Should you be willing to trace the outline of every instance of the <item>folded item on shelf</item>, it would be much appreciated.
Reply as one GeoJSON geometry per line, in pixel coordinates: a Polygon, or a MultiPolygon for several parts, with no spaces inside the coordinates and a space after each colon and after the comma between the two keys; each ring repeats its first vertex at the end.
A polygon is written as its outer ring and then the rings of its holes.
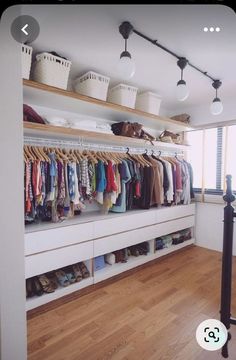
{"type": "Polygon", "coordinates": [[[170,235],[164,235],[166,236],[162,236],[161,238],[163,242],[164,247],[167,248],[171,247],[172,243],[172,236],[170,235]]]}
{"type": "Polygon", "coordinates": [[[31,122],[36,123],[45,124],[45,122],[44,120],[33,108],[26,104],[23,104],[23,121],[27,122],[31,122]]]}
{"type": "Polygon", "coordinates": [[[105,262],[111,265],[115,264],[116,260],[115,255],[113,253],[109,253],[105,255],[105,262]]]}
{"type": "Polygon", "coordinates": [[[68,125],[68,124],[67,120],[61,117],[55,116],[46,116],[45,118],[45,122],[49,124],[54,126],[58,126],[67,127],[68,125]]]}
{"type": "Polygon", "coordinates": [[[163,249],[164,245],[162,239],[161,238],[157,238],[156,241],[156,250],[160,250],[163,249]]]}
{"type": "Polygon", "coordinates": [[[106,266],[104,258],[104,255],[100,255],[102,256],[95,257],[94,260],[94,271],[97,271],[102,269],[106,266]]]}
{"type": "Polygon", "coordinates": [[[68,119],[68,123],[70,127],[77,129],[81,129],[86,130],[95,131],[96,127],[96,121],[92,120],[88,120],[74,119],[68,119]]]}

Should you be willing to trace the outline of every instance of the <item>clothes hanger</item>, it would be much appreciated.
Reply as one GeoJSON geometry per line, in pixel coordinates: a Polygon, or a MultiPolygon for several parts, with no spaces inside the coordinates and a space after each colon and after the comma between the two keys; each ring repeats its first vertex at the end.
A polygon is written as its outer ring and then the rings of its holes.
{"type": "Polygon", "coordinates": [[[38,149],[38,147],[33,146],[32,145],[31,150],[34,154],[36,156],[37,160],[42,161],[44,161],[44,158],[41,154],[38,149]]]}
{"type": "Polygon", "coordinates": [[[105,159],[102,153],[100,152],[96,153],[101,157],[102,160],[107,166],[108,162],[106,158],[105,159]]]}
{"type": "Polygon", "coordinates": [[[27,162],[31,161],[30,160],[26,152],[25,145],[23,148],[24,161],[27,162]]]}
{"type": "Polygon", "coordinates": [[[92,154],[92,152],[87,150],[86,152],[85,150],[85,155],[87,156],[88,160],[90,160],[93,164],[97,164],[98,162],[97,158],[92,154]]]}
{"type": "Polygon", "coordinates": [[[35,161],[39,160],[39,156],[38,155],[35,151],[35,148],[32,146],[28,146],[28,148],[34,159],[34,161],[35,161]]]}
{"type": "Polygon", "coordinates": [[[34,161],[35,160],[34,157],[29,150],[29,148],[26,144],[25,147],[24,145],[25,151],[29,160],[30,161],[34,161]]]}
{"type": "Polygon", "coordinates": [[[44,151],[42,147],[38,147],[38,151],[42,156],[44,160],[44,161],[49,162],[50,162],[50,160],[46,153],[44,151]]]}

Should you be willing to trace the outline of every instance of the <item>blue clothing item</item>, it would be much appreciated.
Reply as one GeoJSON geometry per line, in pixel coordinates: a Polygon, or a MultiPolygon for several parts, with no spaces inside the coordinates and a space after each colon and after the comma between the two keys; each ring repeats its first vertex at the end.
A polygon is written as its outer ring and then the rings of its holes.
{"type": "Polygon", "coordinates": [[[71,164],[68,164],[68,184],[70,200],[72,201],[74,199],[75,195],[75,176],[74,169],[71,164]]]}
{"type": "Polygon", "coordinates": [[[50,165],[49,171],[51,179],[50,180],[50,192],[53,192],[54,190],[55,178],[57,175],[57,165],[55,157],[55,153],[49,153],[48,155],[50,159],[51,160],[50,165]]]}
{"type": "Polygon", "coordinates": [[[107,182],[106,180],[105,169],[104,163],[100,160],[99,159],[96,169],[96,191],[99,192],[104,192],[106,188],[107,182]]]}
{"type": "Polygon", "coordinates": [[[120,205],[114,205],[111,209],[112,212],[116,212],[121,213],[126,211],[126,183],[131,180],[131,175],[128,164],[127,162],[123,160],[122,162],[121,173],[120,172],[121,178],[121,192],[119,201],[120,205]]]}

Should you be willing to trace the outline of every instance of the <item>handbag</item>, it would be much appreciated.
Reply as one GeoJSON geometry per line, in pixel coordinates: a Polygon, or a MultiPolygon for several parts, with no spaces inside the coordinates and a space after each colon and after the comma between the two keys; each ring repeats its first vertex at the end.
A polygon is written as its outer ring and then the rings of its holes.
{"type": "Polygon", "coordinates": [[[120,123],[115,123],[111,125],[112,130],[115,135],[143,139],[149,141],[153,144],[152,141],[156,140],[156,138],[148,133],[144,130],[143,129],[143,125],[136,122],[132,123],[128,122],[118,122],[120,123]]]}
{"type": "Polygon", "coordinates": [[[169,131],[166,130],[162,132],[159,137],[159,140],[163,142],[167,142],[171,143],[180,144],[181,142],[181,136],[179,134],[175,134],[169,131]]]}

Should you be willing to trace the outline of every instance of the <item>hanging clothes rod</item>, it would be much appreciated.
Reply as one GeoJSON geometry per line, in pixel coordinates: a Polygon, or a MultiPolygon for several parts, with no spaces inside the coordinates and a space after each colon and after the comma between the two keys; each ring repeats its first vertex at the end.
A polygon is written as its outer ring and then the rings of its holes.
{"type": "Polygon", "coordinates": [[[127,152],[128,149],[130,153],[136,154],[135,153],[139,154],[146,153],[151,155],[153,153],[157,153],[161,152],[161,155],[165,156],[176,155],[182,155],[184,154],[183,150],[175,149],[168,149],[168,150],[156,147],[155,148],[151,145],[149,145],[138,147],[117,146],[101,144],[90,143],[86,142],[80,137],[77,141],[73,140],[64,140],[49,138],[44,138],[32,137],[24,136],[24,144],[35,146],[57,147],[64,148],[78,148],[86,150],[102,151],[113,152],[127,152]]]}

